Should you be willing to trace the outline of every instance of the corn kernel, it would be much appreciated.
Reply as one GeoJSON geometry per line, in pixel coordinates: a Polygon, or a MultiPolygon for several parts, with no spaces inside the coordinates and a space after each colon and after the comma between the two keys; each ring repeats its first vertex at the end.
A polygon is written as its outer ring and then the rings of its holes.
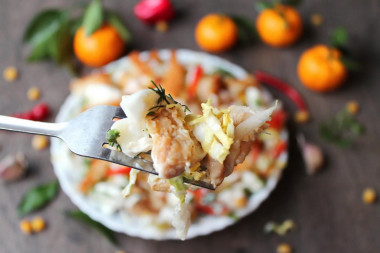
{"type": "Polygon", "coordinates": [[[246,206],[247,204],[247,198],[243,196],[244,197],[240,197],[234,200],[235,207],[240,208],[242,208],[246,206]]]}
{"type": "Polygon", "coordinates": [[[369,204],[371,204],[375,202],[377,197],[376,191],[372,188],[366,188],[363,192],[362,198],[364,203],[369,204]]]}
{"type": "Polygon", "coordinates": [[[22,220],[19,224],[20,230],[25,234],[31,234],[32,232],[32,227],[31,223],[27,220],[22,220]]]}
{"type": "Polygon", "coordinates": [[[3,77],[6,81],[11,82],[15,81],[18,77],[18,70],[14,67],[7,67],[3,72],[3,77]]]}
{"type": "Polygon", "coordinates": [[[32,138],[32,147],[36,150],[42,150],[46,148],[49,144],[49,140],[48,137],[44,136],[36,135],[32,138]]]}
{"type": "Polygon", "coordinates": [[[31,222],[31,225],[33,232],[37,232],[36,233],[40,232],[45,229],[46,225],[46,224],[43,218],[39,217],[35,217],[31,222]]]}
{"type": "Polygon", "coordinates": [[[295,113],[294,118],[295,122],[300,123],[306,123],[308,120],[309,122],[310,116],[309,112],[305,111],[299,111],[295,113]]]}
{"type": "Polygon", "coordinates": [[[292,249],[290,245],[285,243],[283,243],[279,245],[278,244],[277,251],[275,252],[280,253],[291,253],[292,251],[292,249]]]}
{"type": "Polygon", "coordinates": [[[167,31],[169,26],[168,27],[168,22],[164,21],[161,21],[157,22],[155,27],[158,32],[165,32],[167,31]]]}
{"type": "Polygon", "coordinates": [[[311,22],[314,26],[318,26],[322,25],[323,21],[323,17],[319,14],[316,13],[312,15],[310,19],[311,22]]]}
{"type": "Polygon", "coordinates": [[[27,96],[29,100],[34,101],[39,99],[41,94],[40,89],[36,87],[32,86],[34,87],[29,88],[28,93],[27,91],[27,96]]]}
{"type": "Polygon", "coordinates": [[[359,109],[359,103],[355,101],[351,101],[346,104],[346,109],[350,114],[354,115],[358,113],[359,109]]]}

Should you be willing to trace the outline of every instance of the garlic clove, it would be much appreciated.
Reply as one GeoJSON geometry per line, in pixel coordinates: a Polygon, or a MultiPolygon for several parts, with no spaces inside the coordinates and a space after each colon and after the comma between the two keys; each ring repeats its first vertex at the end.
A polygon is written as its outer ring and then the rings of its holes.
{"type": "Polygon", "coordinates": [[[322,151],[317,145],[310,143],[306,142],[305,138],[303,135],[299,135],[297,138],[298,143],[301,149],[302,156],[306,166],[306,170],[307,174],[312,175],[313,175],[318,172],[321,168],[324,162],[324,155],[322,151]]]}
{"type": "Polygon", "coordinates": [[[0,162],[0,178],[6,181],[11,181],[16,180],[20,178],[25,174],[27,166],[27,161],[25,155],[21,153],[19,153],[15,155],[9,155],[2,160],[0,162]]]}

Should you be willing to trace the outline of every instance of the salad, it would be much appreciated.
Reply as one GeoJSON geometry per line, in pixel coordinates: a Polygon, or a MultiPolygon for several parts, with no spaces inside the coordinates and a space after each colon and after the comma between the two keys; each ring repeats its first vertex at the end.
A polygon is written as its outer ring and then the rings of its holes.
{"type": "MultiPolygon", "coordinates": [[[[159,128],[150,125],[154,120],[144,126],[128,123],[134,116],[150,114],[150,119],[161,115],[161,111],[150,112],[160,94],[148,89],[153,86],[151,82],[165,84],[166,95],[171,94],[173,100],[166,113],[174,111],[184,119],[186,127],[190,127],[192,133],[206,122],[207,115],[216,118],[226,142],[217,141],[218,149],[211,148],[216,135],[204,139],[204,130],[198,132],[199,141],[195,134],[189,138],[199,144],[188,157],[195,160],[184,166],[180,166],[172,171],[167,169],[166,165],[157,152],[157,159],[162,166],[157,169],[161,177],[150,177],[145,173],[138,173],[130,168],[97,160],[74,158],[81,168],[76,189],[105,215],[113,215],[120,214],[126,221],[136,221],[148,231],[153,231],[151,238],[162,238],[173,230],[173,211],[178,213],[177,217],[187,217],[174,221],[180,237],[184,238],[188,225],[196,226],[207,217],[219,217],[230,220],[229,225],[247,212],[252,200],[262,194],[261,190],[272,184],[271,179],[278,176],[285,165],[287,159],[282,159],[287,147],[287,141],[283,134],[286,116],[279,103],[275,109],[274,103],[269,94],[249,75],[244,78],[237,78],[226,69],[220,69],[199,63],[185,64],[178,61],[175,50],[170,52],[170,57],[163,60],[155,50],[142,57],[136,52],[131,53],[123,64],[102,69],[87,76],[73,81],[71,85],[72,95],[80,99],[81,111],[98,104],[121,105],[129,117],[115,123],[111,130],[118,130],[120,135],[111,134],[115,141],[114,147],[130,155],[134,155],[151,150],[154,159],[154,139],[142,131],[138,134],[136,129],[151,128],[152,133],[160,135],[159,128]],[[222,167],[223,172],[211,175],[201,169],[206,156],[226,162],[237,135],[232,136],[233,113],[234,110],[240,113],[247,111],[261,112],[270,107],[262,123],[257,125],[254,136],[247,145],[246,152],[242,158],[231,159],[231,165],[222,167]],[[218,187],[215,191],[189,188],[181,182],[181,176],[190,176],[209,180],[218,187]],[[272,117],[263,133],[257,134],[271,113],[272,117]],[[135,106],[134,100],[146,105],[135,106]],[[123,130],[133,134],[123,135],[123,130]],[[122,100],[122,95],[129,99],[122,100]],[[189,112],[183,105],[187,104],[189,112]],[[234,168],[235,163],[242,162],[234,168]],[[225,143],[229,144],[228,152],[225,143]]],[[[239,138],[250,135],[242,134],[239,138]]]]}

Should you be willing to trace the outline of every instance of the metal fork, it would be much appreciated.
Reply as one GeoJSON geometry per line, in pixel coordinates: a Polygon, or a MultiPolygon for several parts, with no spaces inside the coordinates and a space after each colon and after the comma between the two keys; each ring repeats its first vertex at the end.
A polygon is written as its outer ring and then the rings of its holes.
{"type": "MultiPolygon", "coordinates": [[[[102,105],[93,107],[83,112],[68,122],[60,123],[49,123],[27,120],[0,115],[0,129],[19,132],[57,137],[63,140],[71,151],[77,155],[106,161],[126,166],[156,175],[159,175],[154,169],[152,162],[147,160],[136,157],[130,157],[121,152],[105,147],[107,141],[105,137],[107,132],[114,122],[113,118],[125,118],[126,116],[120,107],[112,106],[102,105]]],[[[192,180],[184,178],[185,183],[209,189],[214,190],[214,186],[208,182],[192,180]]]]}

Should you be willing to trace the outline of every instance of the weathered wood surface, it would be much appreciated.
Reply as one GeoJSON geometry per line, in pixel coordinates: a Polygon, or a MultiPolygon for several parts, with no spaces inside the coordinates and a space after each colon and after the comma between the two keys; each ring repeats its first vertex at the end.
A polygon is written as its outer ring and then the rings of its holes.
{"type": "MultiPolygon", "coordinates": [[[[30,148],[31,135],[0,132],[1,156],[19,151],[25,152],[30,159],[32,169],[27,178],[15,183],[0,183],[0,251],[9,253],[82,252],[113,252],[118,248],[132,253],[155,252],[274,252],[277,245],[282,242],[289,242],[297,252],[319,253],[324,252],[380,252],[380,203],[368,207],[361,202],[361,191],[368,186],[375,187],[380,193],[380,116],[380,45],[380,2],[375,0],[360,1],[354,0],[333,1],[327,0],[308,0],[300,6],[306,29],[301,42],[287,49],[272,49],[257,41],[248,47],[235,49],[221,56],[250,70],[259,69],[268,71],[292,83],[308,101],[313,119],[311,123],[301,126],[290,125],[291,133],[290,162],[277,188],[265,203],[256,212],[229,228],[211,235],[183,242],[173,241],[162,242],[150,241],[119,235],[120,247],[114,247],[95,232],[64,217],[62,211],[76,208],[63,193],[47,208],[37,213],[48,220],[48,229],[41,234],[30,236],[23,235],[18,228],[19,219],[15,211],[22,194],[35,184],[53,179],[54,175],[48,151],[38,152],[30,148]],[[302,87],[296,76],[296,66],[298,58],[303,50],[312,45],[328,42],[328,33],[339,24],[349,29],[351,36],[350,45],[354,54],[363,64],[362,72],[351,76],[345,86],[337,92],[322,95],[311,92],[302,87]],[[361,104],[360,121],[365,123],[366,133],[353,148],[342,150],[321,141],[317,132],[318,122],[341,109],[348,100],[357,99],[361,104]],[[312,177],[305,174],[299,152],[295,144],[294,135],[296,129],[304,132],[308,139],[322,146],[328,156],[327,164],[321,173],[312,177]],[[298,226],[297,230],[283,237],[263,234],[263,226],[268,220],[281,221],[288,218],[294,219],[298,226]],[[312,13],[320,13],[325,21],[321,27],[312,27],[309,20],[312,13]]],[[[26,90],[34,84],[42,89],[44,101],[50,104],[55,114],[69,92],[68,84],[71,76],[64,69],[55,67],[51,63],[25,64],[26,48],[21,44],[22,33],[31,17],[42,8],[61,6],[68,6],[76,1],[52,0],[30,0],[26,1],[0,0],[0,70],[12,64],[20,69],[20,79],[12,84],[0,79],[0,115],[28,109],[34,104],[26,99],[26,90]]],[[[181,48],[198,49],[194,40],[193,32],[196,22],[204,15],[211,12],[221,12],[245,15],[253,19],[258,15],[254,8],[255,1],[241,0],[206,1],[196,0],[178,1],[185,14],[170,25],[170,30],[162,35],[136,21],[131,8],[137,1],[110,0],[105,4],[119,13],[133,32],[134,47],[143,50],[154,48],[181,48]]],[[[286,107],[292,112],[295,108],[285,100],[286,107]]]]}

